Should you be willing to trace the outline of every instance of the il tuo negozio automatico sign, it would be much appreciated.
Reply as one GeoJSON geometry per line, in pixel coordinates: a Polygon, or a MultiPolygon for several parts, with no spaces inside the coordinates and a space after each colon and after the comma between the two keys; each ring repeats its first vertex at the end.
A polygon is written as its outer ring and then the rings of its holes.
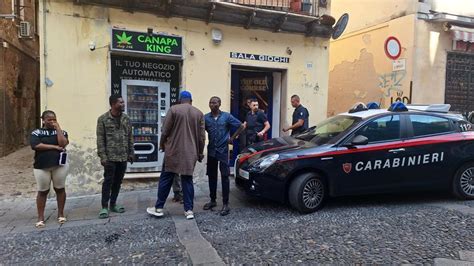
{"type": "Polygon", "coordinates": [[[116,29],[112,29],[112,45],[111,49],[117,51],[124,51],[140,53],[152,54],[176,57],[182,57],[182,37],[178,36],[159,34],[149,34],[145,32],[140,32],[116,29]]]}

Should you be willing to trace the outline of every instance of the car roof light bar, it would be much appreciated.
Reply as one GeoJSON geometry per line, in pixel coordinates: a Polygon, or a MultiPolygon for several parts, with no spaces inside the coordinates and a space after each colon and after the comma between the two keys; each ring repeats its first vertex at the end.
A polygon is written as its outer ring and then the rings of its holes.
{"type": "Polygon", "coordinates": [[[450,109],[451,105],[449,104],[431,104],[429,105],[407,105],[407,107],[409,110],[413,110],[422,111],[431,112],[448,113],[450,109]]]}
{"type": "Polygon", "coordinates": [[[367,108],[370,109],[380,109],[380,106],[375,102],[370,102],[367,104],[367,108]]]}
{"type": "Polygon", "coordinates": [[[364,111],[368,110],[367,106],[363,103],[362,102],[358,102],[349,109],[348,113],[353,113],[357,112],[364,111]]]}
{"type": "Polygon", "coordinates": [[[397,112],[403,112],[408,111],[408,110],[405,104],[401,102],[397,101],[397,102],[392,103],[390,107],[389,106],[388,111],[397,112]]]}

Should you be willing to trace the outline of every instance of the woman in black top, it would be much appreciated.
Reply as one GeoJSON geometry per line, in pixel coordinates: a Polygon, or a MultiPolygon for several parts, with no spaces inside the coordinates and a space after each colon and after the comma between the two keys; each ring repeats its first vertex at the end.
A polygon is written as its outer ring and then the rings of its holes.
{"type": "Polygon", "coordinates": [[[38,220],[35,226],[38,228],[44,227],[44,212],[47,198],[52,180],[53,186],[57,196],[58,212],[58,222],[63,223],[67,221],[64,215],[64,208],[66,199],[65,186],[65,181],[68,170],[68,165],[65,159],[65,147],[69,144],[67,132],[62,130],[58,123],[54,112],[47,110],[41,116],[43,124],[42,128],[34,130],[31,134],[30,143],[33,150],[35,150],[34,165],[34,174],[37,184],[38,192],[36,201],[38,214],[38,220]]]}

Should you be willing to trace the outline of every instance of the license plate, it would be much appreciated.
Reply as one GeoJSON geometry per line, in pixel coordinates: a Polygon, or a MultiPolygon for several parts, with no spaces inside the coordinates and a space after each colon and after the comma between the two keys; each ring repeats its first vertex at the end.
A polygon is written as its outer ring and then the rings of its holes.
{"type": "Polygon", "coordinates": [[[241,176],[243,178],[248,180],[249,178],[249,172],[242,169],[239,169],[239,176],[241,176]]]}
{"type": "Polygon", "coordinates": [[[237,169],[237,164],[240,157],[240,155],[237,155],[237,156],[234,162],[234,177],[237,177],[238,176],[237,169]]]}

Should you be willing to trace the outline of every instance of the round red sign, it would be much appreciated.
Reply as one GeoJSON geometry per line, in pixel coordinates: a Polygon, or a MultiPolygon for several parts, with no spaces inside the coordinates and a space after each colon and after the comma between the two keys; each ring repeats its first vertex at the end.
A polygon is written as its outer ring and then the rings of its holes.
{"type": "Polygon", "coordinates": [[[399,58],[401,54],[401,46],[400,41],[396,38],[392,36],[391,36],[386,39],[384,47],[386,55],[390,58],[390,59],[395,60],[399,58]]]}

